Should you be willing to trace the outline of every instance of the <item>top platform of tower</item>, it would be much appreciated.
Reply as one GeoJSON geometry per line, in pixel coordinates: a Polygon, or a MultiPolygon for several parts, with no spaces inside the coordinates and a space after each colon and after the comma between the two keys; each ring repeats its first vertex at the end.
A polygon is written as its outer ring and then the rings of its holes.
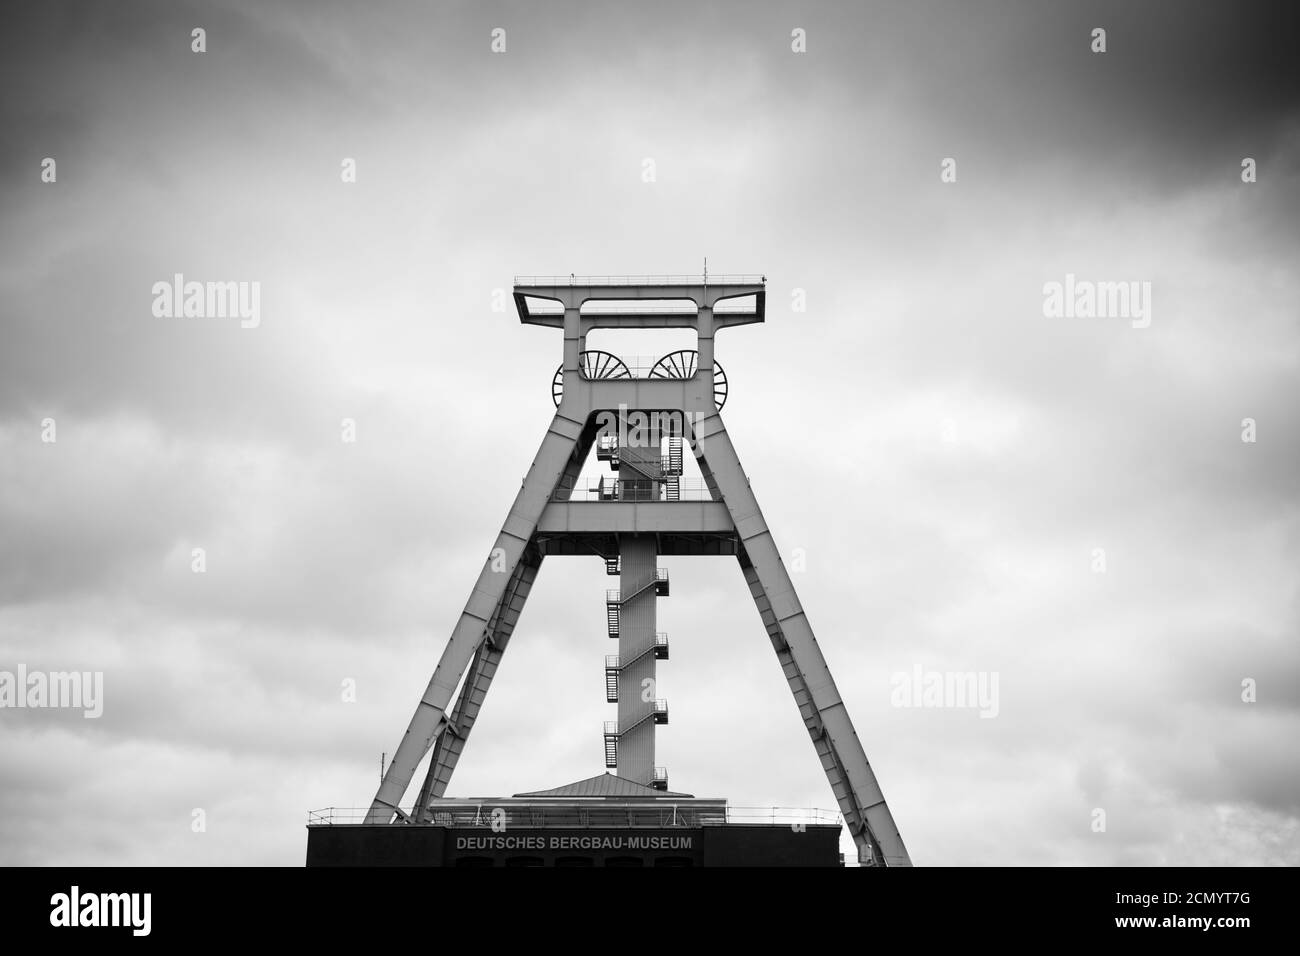
{"type": "Polygon", "coordinates": [[[762,275],[711,275],[569,276],[515,276],[513,294],[521,323],[558,328],[564,328],[565,309],[578,310],[585,328],[604,327],[646,328],[661,327],[700,327],[703,309],[715,328],[764,322],[766,277],[762,275]]]}

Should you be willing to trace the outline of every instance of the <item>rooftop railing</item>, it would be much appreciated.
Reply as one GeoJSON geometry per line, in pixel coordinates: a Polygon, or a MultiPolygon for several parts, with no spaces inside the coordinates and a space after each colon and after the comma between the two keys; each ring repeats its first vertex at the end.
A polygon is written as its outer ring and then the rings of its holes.
{"type": "Polygon", "coordinates": [[[780,807],[764,808],[742,807],[728,807],[726,813],[726,822],[734,824],[796,825],[842,825],[843,819],[840,812],[814,808],[790,808],[780,807]]]}
{"type": "MultiPolygon", "coordinates": [[[[838,812],[815,808],[762,808],[691,804],[677,805],[664,798],[643,803],[606,805],[600,797],[585,801],[540,799],[534,802],[456,802],[437,805],[423,825],[463,828],[493,829],[495,810],[504,811],[506,827],[605,828],[638,827],[642,828],[691,827],[731,824],[802,826],[843,824],[842,817],[838,812]]],[[[364,808],[331,808],[312,811],[308,814],[307,826],[355,825],[363,823],[370,811],[364,808]]],[[[498,813],[495,822],[498,830],[502,821],[498,813]]]]}

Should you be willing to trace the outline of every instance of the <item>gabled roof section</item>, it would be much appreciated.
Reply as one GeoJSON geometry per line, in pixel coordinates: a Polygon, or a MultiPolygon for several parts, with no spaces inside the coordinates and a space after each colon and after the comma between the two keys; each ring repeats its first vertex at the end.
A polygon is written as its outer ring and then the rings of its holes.
{"type": "Polygon", "coordinates": [[[693,799],[693,795],[659,790],[652,787],[639,784],[608,773],[603,773],[567,785],[547,790],[514,794],[515,798],[632,798],[647,799],[678,798],[693,799]]]}

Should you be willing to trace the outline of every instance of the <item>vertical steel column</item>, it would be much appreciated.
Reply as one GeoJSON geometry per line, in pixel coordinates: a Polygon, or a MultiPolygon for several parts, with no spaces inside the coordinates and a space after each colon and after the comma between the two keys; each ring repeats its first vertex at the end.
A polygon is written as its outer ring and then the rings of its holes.
{"type": "Polygon", "coordinates": [[[619,675],[618,721],[620,733],[618,748],[618,776],[648,786],[652,784],[655,756],[655,723],[652,715],[656,696],[656,659],[654,653],[644,653],[653,646],[656,629],[656,588],[653,582],[656,574],[657,552],[653,535],[621,534],[620,539],[620,590],[623,597],[634,595],[620,607],[619,654],[623,667],[619,675]]]}

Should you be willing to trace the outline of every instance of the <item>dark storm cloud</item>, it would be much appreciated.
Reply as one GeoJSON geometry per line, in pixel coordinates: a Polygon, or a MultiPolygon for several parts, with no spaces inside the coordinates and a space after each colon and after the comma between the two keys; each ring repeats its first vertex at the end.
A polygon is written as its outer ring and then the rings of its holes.
{"type": "Polygon", "coordinates": [[[1277,157],[1287,165],[1273,174],[1295,176],[1294,153],[1277,156],[1300,122],[1300,71],[1292,44],[1300,18],[1294,5],[1271,2],[1203,5],[1193,14],[1179,2],[1130,3],[1010,2],[955,5],[933,3],[856,7],[855,29],[827,29],[819,40],[838,61],[844,97],[888,97],[922,122],[932,143],[1002,176],[1033,174],[1035,169],[1069,180],[1082,200],[1092,188],[1146,195],[1176,191],[1218,180],[1247,154],[1270,164],[1277,157]],[[1107,52],[1092,53],[1092,29],[1106,29],[1107,52]]]}

